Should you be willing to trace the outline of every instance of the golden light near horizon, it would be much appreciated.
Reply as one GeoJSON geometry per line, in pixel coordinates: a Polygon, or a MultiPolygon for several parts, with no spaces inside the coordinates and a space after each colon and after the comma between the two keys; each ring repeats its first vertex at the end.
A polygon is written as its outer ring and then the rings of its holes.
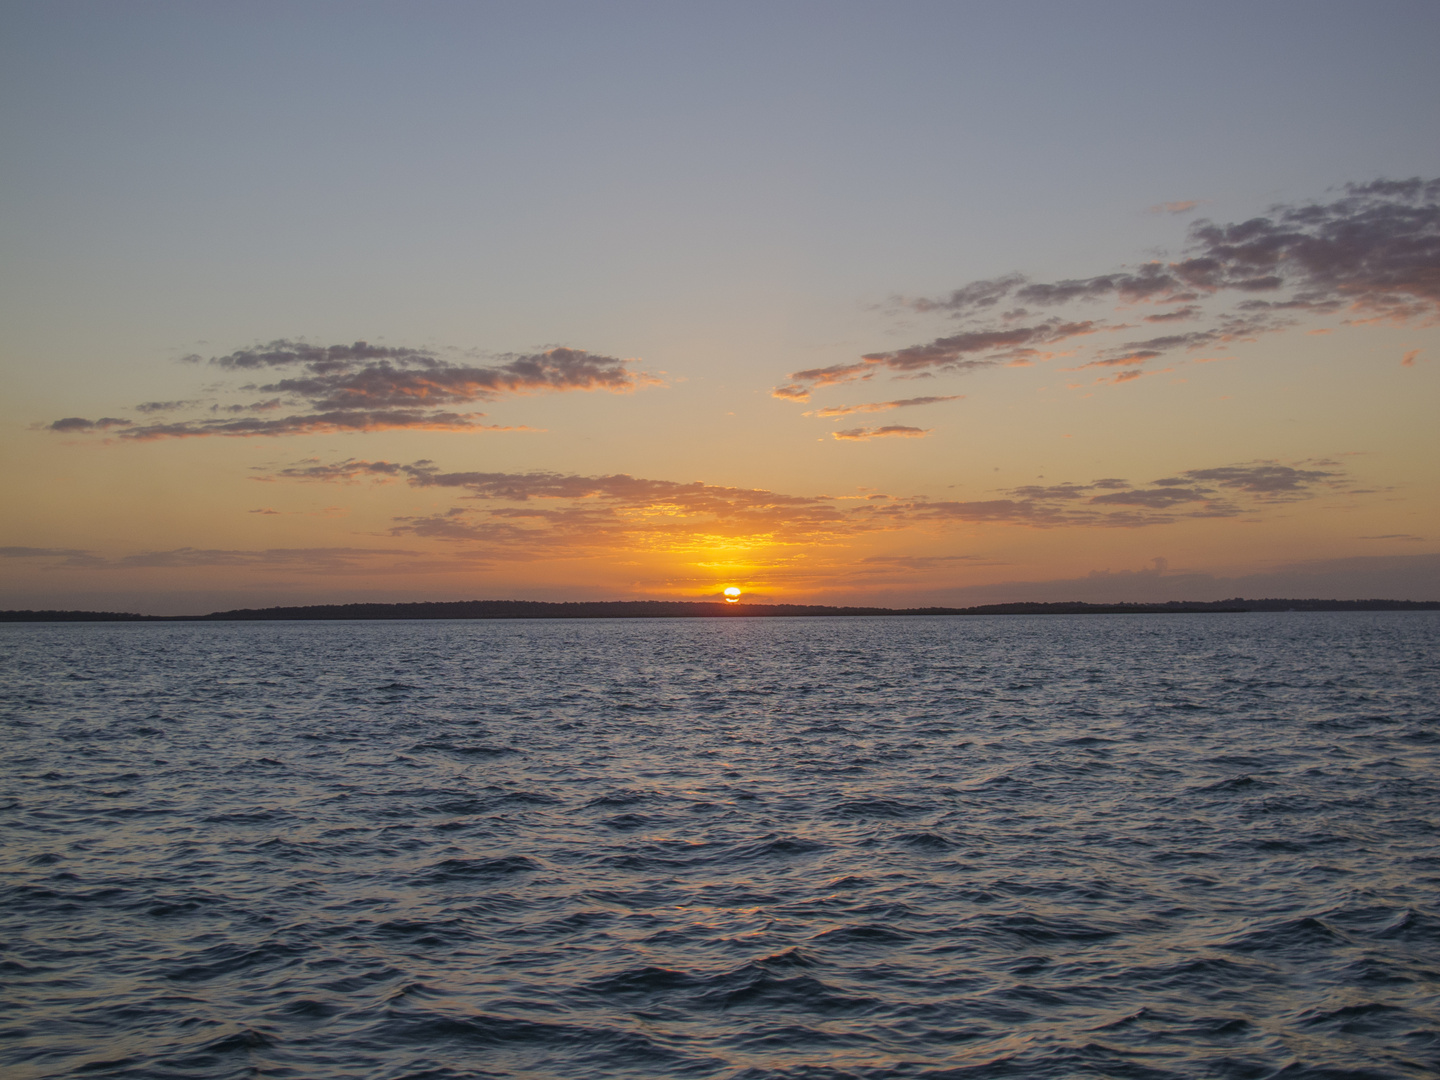
{"type": "Polygon", "coordinates": [[[737,603],[741,595],[741,589],[736,586],[728,586],[723,591],[725,602],[730,603],[737,603]]]}

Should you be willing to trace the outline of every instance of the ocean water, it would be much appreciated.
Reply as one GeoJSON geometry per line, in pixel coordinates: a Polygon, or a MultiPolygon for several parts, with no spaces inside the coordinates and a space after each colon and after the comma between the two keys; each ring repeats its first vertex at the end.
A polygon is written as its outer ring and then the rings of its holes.
{"type": "Polygon", "coordinates": [[[7,1077],[585,1078],[1434,1077],[1440,1066],[1440,613],[724,620],[0,625],[0,843],[0,1075],[7,1077]]]}

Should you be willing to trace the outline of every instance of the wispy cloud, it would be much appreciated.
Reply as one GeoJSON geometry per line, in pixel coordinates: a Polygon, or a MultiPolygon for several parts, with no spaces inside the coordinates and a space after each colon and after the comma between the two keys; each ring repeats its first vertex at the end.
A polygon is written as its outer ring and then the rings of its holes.
{"type": "Polygon", "coordinates": [[[887,573],[891,572],[926,573],[953,568],[958,564],[967,565],[1001,565],[974,555],[946,555],[942,556],[872,556],[861,559],[857,564],[862,573],[887,573]]]}
{"type": "Polygon", "coordinates": [[[863,441],[876,438],[891,437],[920,438],[930,434],[929,430],[911,426],[899,425],[888,425],[876,428],[861,427],[831,432],[833,438],[844,441],[863,441]]]}
{"type": "Polygon", "coordinates": [[[424,553],[413,549],[336,547],[245,549],[207,549],[188,547],[157,551],[146,551],[118,557],[105,557],[90,551],[55,548],[10,548],[0,548],[0,557],[45,560],[56,566],[103,570],[149,569],[181,569],[219,567],[321,573],[373,572],[378,565],[389,566],[397,560],[412,561],[424,553]]]}
{"type": "Polygon", "coordinates": [[[870,495],[864,498],[790,495],[764,490],[649,479],[620,474],[595,476],[555,473],[446,472],[428,460],[409,464],[351,459],[330,463],[306,461],[273,472],[276,480],[334,483],[401,481],[415,488],[463,492],[463,502],[439,512],[396,518],[392,533],[452,542],[486,558],[518,560],[608,555],[642,550],[709,551],[719,548],[800,547],[841,544],[869,533],[983,524],[1036,528],[1139,528],[1165,525],[1187,519],[1253,517],[1274,506],[1341,490],[1346,479],[1342,470],[1331,462],[1287,464],[1263,461],[1192,470],[1137,485],[1121,478],[1000,489],[990,498],[968,501],[870,495]]]}
{"type": "Polygon", "coordinates": [[[1197,208],[1200,204],[1200,200],[1185,200],[1165,202],[1149,207],[1149,212],[1176,215],[1187,213],[1197,208]]]}
{"type": "Polygon", "coordinates": [[[369,432],[391,430],[471,431],[531,431],[535,429],[520,425],[489,425],[478,422],[482,414],[465,414],[443,411],[392,409],[356,409],[301,414],[272,419],[252,417],[229,419],[207,419],[169,423],[157,423],[123,429],[120,437],[139,441],[210,436],[276,436],[344,432],[369,432]]]}
{"type": "MultiPolygon", "coordinates": [[[[240,387],[244,392],[277,395],[264,400],[237,404],[210,403],[207,416],[142,423],[110,416],[94,421],[75,416],[50,423],[49,429],[61,433],[116,432],[122,439],[145,440],[213,436],[246,437],[391,430],[500,431],[533,430],[521,425],[480,424],[483,413],[459,409],[511,395],[572,391],[627,392],[659,381],[629,368],[629,361],[568,348],[555,348],[532,354],[507,354],[498,363],[483,365],[444,358],[432,350],[367,344],[319,346],[281,339],[269,344],[211,358],[185,357],[187,364],[204,364],[228,373],[252,373],[284,376],[240,387]],[[277,412],[287,407],[295,411],[283,416],[265,417],[244,414],[277,412]]],[[[144,415],[190,409],[206,404],[200,399],[145,402],[136,409],[144,415]]]]}
{"type": "Polygon", "coordinates": [[[187,408],[191,408],[204,404],[204,399],[179,399],[177,400],[144,402],[135,406],[135,411],[145,414],[150,414],[174,411],[187,408]]]}
{"type": "Polygon", "coordinates": [[[928,396],[839,407],[828,407],[804,414],[824,418],[832,418],[861,413],[874,413],[900,408],[914,407],[963,399],[964,395],[948,395],[944,396],[928,396]]]}
{"type": "Polygon", "coordinates": [[[115,428],[122,428],[132,425],[133,421],[121,418],[105,417],[93,421],[85,418],[77,417],[69,417],[55,421],[47,426],[49,430],[63,433],[78,432],[106,431],[115,428]]]}
{"type": "Polygon", "coordinates": [[[0,548],[0,558],[48,560],[57,565],[69,567],[94,567],[104,565],[106,560],[90,551],[79,549],[44,547],[7,546],[0,548]]]}
{"type": "MultiPolygon", "coordinates": [[[[945,295],[901,301],[913,313],[945,315],[964,323],[962,330],[904,348],[867,354],[853,362],[793,372],[774,395],[803,402],[815,390],[885,374],[911,376],[922,373],[958,372],[1054,357],[1057,349],[1095,350],[1080,368],[1105,365],[1142,365],[1169,355],[1233,344],[1293,327],[1300,317],[1349,313],[1349,323],[1431,321],[1440,315],[1440,178],[1350,184],[1334,202],[1275,205],[1265,215],[1229,225],[1201,219],[1190,227],[1183,256],[1078,278],[1039,282],[1019,273],[972,282],[945,295]],[[1147,324],[1199,324],[1193,329],[1101,347],[1090,335],[1122,333],[1130,324],[1100,315],[1082,315],[1068,309],[1096,305],[1151,305],[1160,308],[1141,317],[1147,324]]],[[[1163,212],[1184,213],[1199,204],[1190,201],[1160,205],[1163,212]]]]}
{"type": "MultiPolygon", "coordinates": [[[[999,489],[975,500],[937,500],[872,492],[858,496],[806,495],[614,474],[591,476],[551,472],[516,473],[444,470],[427,459],[409,463],[348,459],[331,462],[308,460],[272,472],[274,481],[321,483],[397,482],[438,495],[451,491],[457,500],[447,508],[392,518],[389,535],[413,541],[405,546],[236,549],[184,547],[116,555],[62,547],[3,547],[0,556],[54,569],[175,572],[212,568],[285,574],[361,575],[450,572],[461,566],[564,559],[627,559],[644,552],[714,558],[719,551],[743,558],[747,552],[842,550],[864,537],[888,533],[943,535],[956,527],[997,526],[1031,529],[1152,528],[1192,519],[1256,518],[1280,506],[1330,493],[1347,493],[1347,476],[1334,462],[1251,462],[1190,470],[1137,485],[1120,478],[999,489]]],[[[980,562],[971,555],[912,556],[876,555],[845,565],[864,575],[910,575],[980,562]]],[[[1374,539],[1403,540],[1409,537],[1391,533],[1374,539]]]]}

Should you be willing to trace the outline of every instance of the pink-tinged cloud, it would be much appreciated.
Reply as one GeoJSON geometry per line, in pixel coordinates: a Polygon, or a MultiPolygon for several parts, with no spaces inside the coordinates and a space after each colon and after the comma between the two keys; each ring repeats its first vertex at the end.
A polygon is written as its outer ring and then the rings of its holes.
{"type": "Polygon", "coordinates": [[[1407,352],[1403,355],[1401,362],[1402,366],[1413,367],[1420,354],[1420,349],[1415,349],[1407,352]]]}
{"type": "Polygon", "coordinates": [[[816,389],[869,379],[882,372],[903,375],[927,375],[934,371],[965,371],[1008,363],[1018,363],[1025,367],[1032,359],[1048,357],[1036,347],[1050,346],[1098,332],[1103,326],[1093,321],[1074,322],[1052,319],[1032,326],[969,332],[940,338],[925,344],[888,352],[866,354],[859,362],[797,371],[789,375],[790,383],[771,392],[774,396],[803,402],[816,389]]]}
{"type": "Polygon", "coordinates": [[[832,418],[861,413],[872,413],[901,408],[914,407],[963,399],[964,395],[945,395],[943,396],[927,396],[881,402],[866,403],[852,406],[834,407],[823,408],[807,415],[811,415],[821,418],[832,418]]]}
{"type": "Polygon", "coordinates": [[[1150,213],[1164,213],[1174,215],[1186,213],[1200,206],[1200,201],[1192,199],[1159,203],[1148,208],[1150,213]]]}
{"type": "MultiPolygon", "coordinates": [[[[882,366],[893,371],[906,372],[929,369],[960,370],[991,365],[1010,359],[1022,350],[1027,356],[1036,345],[1052,345],[1097,332],[1101,327],[1093,321],[1067,322],[1058,319],[1027,327],[966,332],[937,339],[928,343],[890,352],[868,354],[862,358],[863,363],[882,366]]],[[[790,376],[797,380],[805,379],[808,373],[801,372],[790,376]]]]}
{"type": "Polygon", "coordinates": [[[771,396],[779,399],[803,402],[808,400],[810,395],[810,388],[794,384],[789,384],[772,388],[771,396]]]}
{"type": "Polygon", "coordinates": [[[899,425],[888,425],[877,428],[861,427],[831,432],[833,438],[844,441],[863,441],[878,438],[890,437],[921,438],[929,434],[930,430],[911,426],[899,425]]]}

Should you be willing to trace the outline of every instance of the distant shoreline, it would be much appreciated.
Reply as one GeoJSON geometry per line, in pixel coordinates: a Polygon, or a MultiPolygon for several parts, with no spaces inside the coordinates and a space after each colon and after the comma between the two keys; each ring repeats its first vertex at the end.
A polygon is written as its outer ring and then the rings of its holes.
{"type": "Polygon", "coordinates": [[[1440,610],[1440,601],[1285,599],[1233,599],[1213,602],[1174,601],[1158,604],[1125,603],[1099,604],[1076,602],[992,604],[961,608],[943,607],[895,608],[813,605],[667,601],[549,602],[492,600],[445,602],[324,605],[233,610],[202,615],[156,616],[117,612],[43,610],[0,611],[0,622],[175,622],[345,620],[355,621],[414,620],[691,618],[950,616],[1006,615],[1067,615],[1357,611],[1409,611],[1440,610]]]}

